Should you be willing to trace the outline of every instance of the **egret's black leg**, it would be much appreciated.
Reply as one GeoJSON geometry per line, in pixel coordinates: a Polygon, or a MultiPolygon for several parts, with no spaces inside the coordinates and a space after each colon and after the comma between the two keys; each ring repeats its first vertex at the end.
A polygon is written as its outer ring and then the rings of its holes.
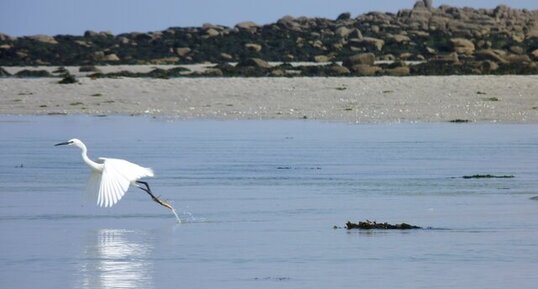
{"type": "Polygon", "coordinates": [[[149,194],[152,195],[150,188],[148,183],[143,181],[136,181],[137,184],[142,184],[147,188],[145,188],[138,186],[137,187],[143,190],[149,194]]]}
{"type": "Polygon", "coordinates": [[[147,188],[140,187],[142,186],[136,186],[139,188],[149,194],[154,201],[157,201],[157,199],[152,193],[148,183],[143,181],[136,181],[136,183],[144,185],[147,188]]]}
{"type": "Polygon", "coordinates": [[[160,198],[153,195],[150,188],[148,183],[143,181],[136,181],[137,184],[141,184],[145,186],[145,188],[138,185],[136,186],[139,188],[149,194],[153,201],[154,201],[161,205],[170,209],[174,209],[173,208],[169,203],[165,201],[160,199],[160,198]]]}

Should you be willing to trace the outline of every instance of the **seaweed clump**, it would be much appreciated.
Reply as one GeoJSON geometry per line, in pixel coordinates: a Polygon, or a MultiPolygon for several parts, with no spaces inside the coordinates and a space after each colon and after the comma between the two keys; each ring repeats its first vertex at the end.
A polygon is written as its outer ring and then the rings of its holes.
{"type": "Polygon", "coordinates": [[[401,230],[418,229],[422,229],[422,227],[408,224],[407,223],[395,224],[390,224],[385,222],[383,223],[379,223],[375,221],[365,220],[367,221],[360,221],[357,223],[353,223],[349,221],[346,224],[346,229],[350,230],[352,229],[373,230],[371,229],[393,230],[401,230]]]}
{"type": "Polygon", "coordinates": [[[464,176],[461,178],[466,179],[479,179],[500,178],[513,178],[516,176],[510,175],[496,175],[486,174],[484,175],[480,174],[476,174],[474,175],[470,175],[464,176]]]}

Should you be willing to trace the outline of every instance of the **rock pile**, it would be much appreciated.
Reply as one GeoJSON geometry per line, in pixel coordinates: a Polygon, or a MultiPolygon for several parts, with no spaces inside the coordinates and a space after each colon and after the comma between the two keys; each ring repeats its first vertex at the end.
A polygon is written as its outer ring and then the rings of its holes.
{"type": "MultiPolygon", "coordinates": [[[[413,9],[404,9],[395,14],[391,13],[370,12],[353,18],[350,13],[343,13],[335,19],[296,17],[286,16],[271,24],[259,25],[253,22],[243,22],[231,27],[209,24],[205,24],[201,27],[172,27],[163,31],[143,33],[136,32],[114,35],[108,32],[96,32],[88,31],[81,36],[63,35],[49,36],[43,35],[16,37],[0,34],[0,65],[88,65],[111,64],[171,64],[247,62],[257,59],[267,62],[315,61],[319,63],[330,62],[343,62],[342,67],[334,64],[321,71],[342,75],[381,75],[466,74],[534,74],[538,72],[538,10],[513,9],[502,5],[492,9],[478,9],[451,7],[445,5],[435,8],[430,0],[416,2],[413,9]],[[376,65],[380,61],[390,61],[398,64],[391,67],[376,65]],[[419,65],[405,66],[402,61],[417,61],[419,65]]],[[[243,64],[240,71],[260,69],[267,73],[267,65],[254,64],[247,70],[243,64]]]]}

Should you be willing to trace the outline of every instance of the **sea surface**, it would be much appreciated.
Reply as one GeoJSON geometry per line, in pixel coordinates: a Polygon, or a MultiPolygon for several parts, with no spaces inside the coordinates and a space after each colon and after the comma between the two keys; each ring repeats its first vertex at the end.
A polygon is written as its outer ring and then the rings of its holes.
{"type": "Polygon", "coordinates": [[[64,288],[231,288],[537,288],[538,278],[538,201],[530,198],[538,195],[538,124],[352,124],[309,121],[196,121],[146,117],[38,116],[0,116],[0,288],[64,288]],[[154,169],[156,177],[148,180],[153,191],[174,205],[183,223],[178,224],[169,210],[156,204],[141,190],[133,187],[115,207],[105,209],[83,199],[89,170],[82,161],[79,148],[52,145],[76,137],[86,142],[91,158],[104,157],[122,158],[154,169]],[[345,230],[345,222],[365,219],[393,223],[407,223],[424,227],[419,230],[397,231],[371,231],[345,230]],[[474,174],[514,176],[509,178],[462,179],[474,174]]]}

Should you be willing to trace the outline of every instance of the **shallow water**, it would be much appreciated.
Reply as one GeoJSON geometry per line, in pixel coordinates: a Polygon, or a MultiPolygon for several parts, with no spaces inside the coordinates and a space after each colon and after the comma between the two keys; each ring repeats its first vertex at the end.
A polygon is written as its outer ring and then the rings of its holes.
{"type": "Polygon", "coordinates": [[[538,253],[538,202],[528,199],[538,194],[538,124],[393,124],[356,125],[307,121],[179,121],[141,117],[27,117],[1,116],[0,121],[0,253],[0,283],[2,288],[413,288],[532,288],[537,285],[538,253]],[[172,202],[183,222],[178,225],[171,212],[152,202],[143,191],[132,189],[114,208],[102,209],[82,201],[88,170],[82,162],[77,148],[52,146],[74,136],[86,142],[91,157],[107,156],[127,159],[154,169],[157,176],[149,181],[153,191],[172,202]],[[407,231],[349,231],[332,227],[364,219],[420,225],[432,229],[407,231]],[[461,179],[465,174],[515,175],[510,179],[461,179]]]}

